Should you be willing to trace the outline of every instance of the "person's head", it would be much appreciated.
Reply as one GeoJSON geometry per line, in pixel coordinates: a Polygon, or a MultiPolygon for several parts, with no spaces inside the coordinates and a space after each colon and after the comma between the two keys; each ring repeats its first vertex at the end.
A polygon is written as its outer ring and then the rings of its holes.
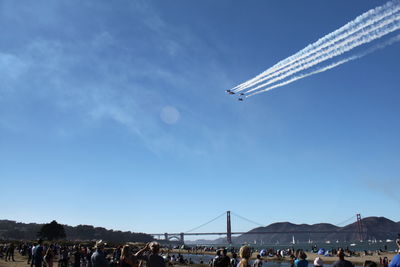
{"type": "Polygon", "coordinates": [[[397,240],[396,238],[396,243],[398,247],[398,252],[400,255],[400,238],[398,238],[397,240]]]}
{"type": "Polygon", "coordinates": [[[38,242],[39,245],[42,245],[43,244],[43,240],[41,239],[39,239],[38,242]]]}
{"type": "Polygon", "coordinates": [[[299,258],[301,250],[299,249],[297,249],[295,253],[295,257],[298,258],[299,258]]]}
{"type": "Polygon", "coordinates": [[[130,249],[129,245],[126,245],[122,247],[121,256],[121,258],[128,258],[130,254],[130,249]]]}
{"type": "Polygon", "coordinates": [[[320,257],[316,257],[318,258],[315,258],[314,262],[314,266],[318,267],[322,267],[323,265],[323,261],[320,257]]]}
{"type": "Polygon", "coordinates": [[[259,254],[258,253],[256,257],[258,258],[256,259],[261,259],[261,255],[259,254]]]}
{"type": "Polygon", "coordinates": [[[232,258],[236,258],[237,256],[237,255],[234,251],[232,254],[232,258]]]}
{"type": "Polygon", "coordinates": [[[345,255],[344,252],[345,251],[341,248],[340,248],[337,253],[337,257],[338,256],[340,260],[343,260],[345,255]]]}
{"type": "Polygon", "coordinates": [[[242,246],[239,251],[239,256],[240,258],[249,259],[251,256],[251,251],[250,247],[245,245],[246,246],[242,246]]]}
{"type": "Polygon", "coordinates": [[[377,267],[377,265],[374,261],[366,260],[363,265],[363,267],[377,267]]]}
{"type": "Polygon", "coordinates": [[[222,253],[225,257],[227,254],[227,249],[225,248],[223,250],[222,248],[222,253]]]}
{"type": "Polygon", "coordinates": [[[303,251],[302,250],[299,254],[299,258],[303,260],[305,260],[307,257],[306,253],[303,251]]]}
{"type": "Polygon", "coordinates": [[[160,246],[158,242],[151,242],[149,246],[150,251],[154,254],[157,254],[159,252],[160,248],[160,246]]]}
{"type": "Polygon", "coordinates": [[[97,250],[101,250],[104,249],[105,244],[102,240],[98,240],[100,241],[97,241],[95,247],[97,250]]]}

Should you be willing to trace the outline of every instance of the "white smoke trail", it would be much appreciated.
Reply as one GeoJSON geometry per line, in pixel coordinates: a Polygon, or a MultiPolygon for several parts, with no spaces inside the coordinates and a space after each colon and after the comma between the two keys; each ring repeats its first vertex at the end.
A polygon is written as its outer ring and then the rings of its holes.
{"type": "Polygon", "coordinates": [[[301,67],[294,70],[288,72],[278,77],[245,92],[248,93],[255,91],[268,85],[279,81],[296,73],[307,69],[313,66],[321,63],[327,60],[340,55],[351,50],[356,47],[373,41],[383,36],[400,29],[400,17],[399,15],[396,22],[383,29],[380,29],[371,34],[367,36],[364,36],[358,40],[355,41],[349,45],[337,50],[330,54],[328,54],[307,64],[306,64],[301,67]]]}
{"type": "Polygon", "coordinates": [[[388,1],[385,5],[370,10],[364,13],[335,31],[321,38],[312,44],[309,45],[300,51],[293,55],[279,62],[272,67],[268,69],[262,73],[251,79],[237,86],[232,88],[231,90],[239,90],[254,82],[260,78],[265,76],[293,63],[294,62],[306,57],[311,54],[316,52],[340,40],[341,40],[365,27],[375,23],[380,20],[398,11],[399,9],[399,0],[388,1]]]}
{"type": "Polygon", "coordinates": [[[396,36],[395,36],[384,42],[376,45],[372,47],[365,51],[356,54],[346,58],[330,64],[328,66],[322,67],[314,71],[297,76],[294,77],[288,80],[253,93],[246,96],[246,98],[253,96],[257,94],[271,90],[275,88],[281,87],[288,84],[315,74],[320,73],[338,66],[352,60],[358,59],[379,49],[383,49],[383,48],[396,42],[400,41],[400,34],[396,36]]]}
{"type": "MultiPolygon", "coordinates": [[[[312,55],[293,64],[286,67],[251,84],[240,89],[237,89],[237,91],[241,91],[246,89],[259,83],[266,80],[270,80],[270,82],[264,83],[264,86],[283,79],[299,71],[304,70],[306,66],[310,67],[317,64],[321,63],[324,59],[328,59],[346,52],[358,46],[371,41],[361,41],[365,36],[372,35],[376,32],[393,23],[400,20],[400,12],[383,20],[378,23],[373,25],[369,28],[359,32],[358,34],[354,35],[349,38],[326,49],[319,53],[315,53],[312,55]],[[279,78],[273,79],[272,78],[279,76],[277,77],[279,78]],[[358,40],[359,42],[355,42],[358,40]]],[[[253,89],[247,92],[251,92],[257,89],[253,89]]]]}

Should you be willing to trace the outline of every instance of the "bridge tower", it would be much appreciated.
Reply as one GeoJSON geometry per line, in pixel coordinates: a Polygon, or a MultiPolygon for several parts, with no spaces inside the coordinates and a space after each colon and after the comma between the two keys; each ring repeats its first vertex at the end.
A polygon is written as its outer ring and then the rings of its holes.
{"type": "Polygon", "coordinates": [[[182,231],[180,234],[180,240],[181,244],[184,244],[184,234],[182,231]]]}
{"type": "Polygon", "coordinates": [[[232,235],[231,228],[231,222],[230,211],[227,211],[227,240],[228,244],[232,244],[232,240],[231,235],[232,235]]]}
{"type": "Polygon", "coordinates": [[[361,214],[356,214],[357,220],[357,228],[359,236],[360,241],[363,241],[364,237],[364,232],[362,220],[361,218],[361,214]]]}

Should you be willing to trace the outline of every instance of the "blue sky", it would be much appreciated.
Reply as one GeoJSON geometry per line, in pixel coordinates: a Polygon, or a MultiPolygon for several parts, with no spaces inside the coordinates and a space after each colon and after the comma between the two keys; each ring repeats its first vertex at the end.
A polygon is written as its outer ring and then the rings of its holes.
{"type": "MultiPolygon", "coordinates": [[[[251,98],[242,103],[227,95],[224,91],[252,77],[370,9],[380,5],[382,1],[238,1],[13,1],[0,1],[0,155],[1,203],[9,203],[2,207],[1,218],[27,222],[48,222],[54,219],[65,224],[89,224],[115,229],[148,232],[179,232],[188,230],[228,210],[266,225],[278,221],[290,221],[296,223],[341,222],[359,212],[364,216],[384,216],[399,222],[400,195],[396,189],[400,169],[398,116],[400,109],[398,62],[400,47],[398,43],[337,68],[251,98]]],[[[239,220],[233,222],[232,230],[243,231],[255,226],[239,220]]],[[[207,231],[224,231],[224,219],[203,229],[207,231]]]]}

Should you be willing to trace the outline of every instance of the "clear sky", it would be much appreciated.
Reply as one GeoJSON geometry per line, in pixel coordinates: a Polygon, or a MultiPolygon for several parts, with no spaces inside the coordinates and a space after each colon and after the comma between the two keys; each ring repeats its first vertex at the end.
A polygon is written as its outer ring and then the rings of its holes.
{"type": "MultiPolygon", "coordinates": [[[[361,212],[362,216],[383,216],[399,222],[400,194],[397,189],[400,170],[400,106],[399,43],[342,66],[240,102],[226,94],[225,90],[249,79],[368,10],[385,3],[377,0],[303,1],[276,0],[266,1],[183,1],[100,1],[96,0],[42,1],[3,1],[0,5],[0,140],[1,218],[27,222],[48,222],[54,219],[67,225],[88,224],[114,229],[148,232],[182,232],[197,226],[228,210],[266,225],[277,221],[290,221],[296,223],[340,222],[361,212]]],[[[248,230],[255,226],[236,219],[232,224],[233,231],[248,230]]],[[[201,231],[224,231],[225,225],[223,218],[201,231]]]]}

